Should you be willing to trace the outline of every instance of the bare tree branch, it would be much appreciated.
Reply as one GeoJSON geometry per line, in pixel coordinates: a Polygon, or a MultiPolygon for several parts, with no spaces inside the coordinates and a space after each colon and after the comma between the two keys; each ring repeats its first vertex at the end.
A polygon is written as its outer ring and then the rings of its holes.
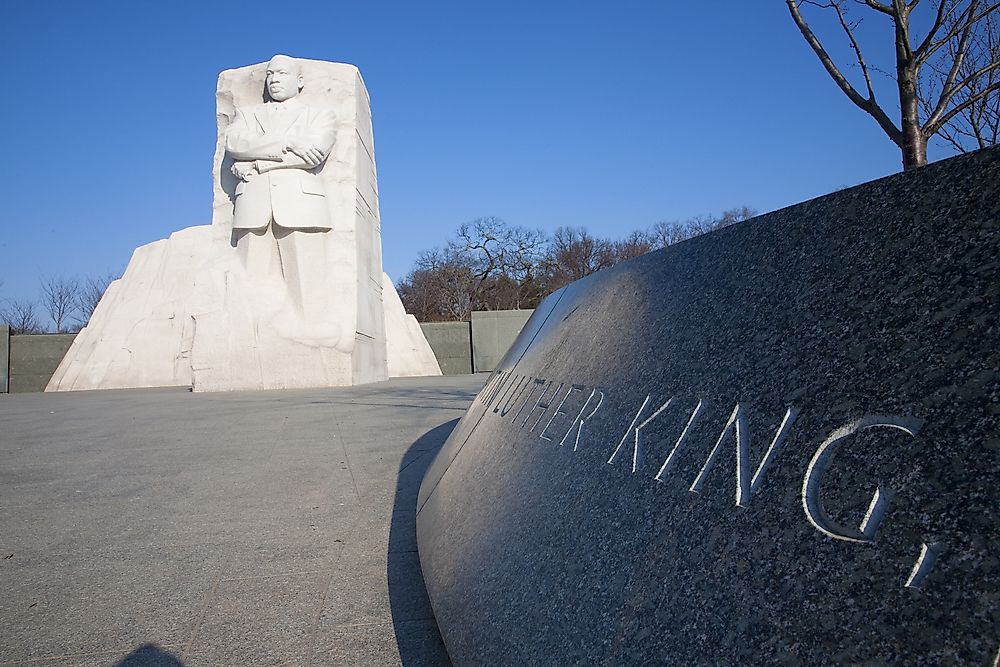
{"type": "Polygon", "coordinates": [[[913,62],[913,52],[910,40],[910,25],[909,21],[910,11],[904,0],[893,0],[893,9],[894,27],[896,34],[897,62],[897,72],[901,63],[913,62]]]}
{"type": "MultiPolygon", "coordinates": [[[[889,118],[873,97],[868,99],[863,98],[844,76],[830,57],[801,14],[799,7],[800,0],[786,0],[786,4],[796,25],[807,42],[819,58],[824,67],[833,80],[854,104],[874,118],[883,130],[892,141],[898,144],[902,142],[902,132],[889,118]]],[[[865,1],[867,5],[873,3],[882,7],[876,0],[865,1]]]]}
{"type": "Polygon", "coordinates": [[[1000,8],[1000,2],[996,2],[977,14],[978,13],[970,13],[968,17],[965,15],[969,12],[969,8],[962,12],[951,28],[939,39],[931,43],[924,54],[921,63],[929,58],[958,35],[966,21],[970,21],[976,23],[999,8],[1000,8]]]}
{"type": "MultiPolygon", "coordinates": [[[[946,94],[942,94],[938,105],[927,121],[925,126],[925,130],[929,136],[933,134],[947,121],[943,114],[944,110],[957,93],[975,83],[984,76],[1000,68],[1000,59],[984,67],[957,84],[952,86],[946,94]]],[[[968,100],[959,106],[952,109],[952,111],[963,108],[968,105],[968,100]]]]}
{"type": "Polygon", "coordinates": [[[941,58],[951,58],[953,64],[947,76],[942,75],[940,69],[932,65],[928,68],[938,77],[929,79],[926,98],[939,82],[938,100],[932,109],[927,99],[925,130],[928,137],[937,134],[962,153],[971,148],[981,148],[997,144],[998,134],[992,128],[998,124],[997,114],[1000,107],[1000,95],[993,86],[1000,80],[1000,23],[994,18],[996,14],[987,14],[978,22],[965,28],[958,43],[949,42],[949,52],[941,58]]]}
{"type": "MultiPolygon", "coordinates": [[[[944,112],[950,100],[957,91],[955,87],[955,81],[961,70],[965,57],[970,37],[975,23],[967,20],[965,26],[961,32],[959,42],[953,57],[951,66],[943,84],[938,102],[923,128],[925,132],[934,125],[944,112]]],[[[969,20],[973,16],[978,0],[972,0],[968,9],[969,20]]]]}
{"type": "Polygon", "coordinates": [[[848,38],[855,53],[857,61],[862,71],[865,81],[869,100],[875,102],[875,93],[872,85],[872,81],[859,44],[854,34],[854,29],[858,24],[849,25],[841,6],[837,3],[831,3],[835,10],[839,21],[848,38]]]}
{"type": "Polygon", "coordinates": [[[933,23],[927,34],[922,42],[914,51],[915,55],[920,59],[923,53],[930,47],[934,37],[943,24],[947,14],[948,0],[938,0],[938,5],[936,15],[933,23]]]}
{"type": "Polygon", "coordinates": [[[943,125],[948,122],[957,114],[961,112],[980,100],[985,98],[991,94],[1000,91],[1000,82],[996,82],[981,91],[971,96],[962,103],[954,107],[940,118],[937,123],[935,128],[930,128],[929,134],[933,134],[943,125]]]}
{"type": "Polygon", "coordinates": [[[878,11],[891,16],[893,15],[893,8],[889,6],[884,5],[876,0],[858,0],[867,6],[878,11]]]}
{"type": "Polygon", "coordinates": [[[481,218],[460,226],[455,235],[444,247],[421,252],[412,270],[396,287],[406,310],[420,321],[468,320],[473,311],[536,307],[547,294],[571,282],[603,269],[663,247],[746,220],[756,214],[754,210],[744,206],[724,211],[721,216],[701,216],[682,222],[658,223],[649,230],[637,229],[618,241],[595,237],[582,228],[560,226],[549,239],[540,232],[509,225],[496,217],[481,218]],[[487,270],[492,272],[485,278],[481,277],[487,270]]]}

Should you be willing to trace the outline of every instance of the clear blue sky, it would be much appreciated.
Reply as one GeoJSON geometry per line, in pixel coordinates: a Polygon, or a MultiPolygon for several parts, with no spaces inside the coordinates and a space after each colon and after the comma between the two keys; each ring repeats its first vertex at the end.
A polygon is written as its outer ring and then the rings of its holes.
{"type": "MultiPolygon", "coordinates": [[[[274,53],[352,63],[360,67],[372,97],[386,270],[395,281],[406,274],[420,249],[440,244],[462,222],[492,214],[516,224],[550,231],[561,225],[584,226],[597,235],[616,236],[654,223],[746,205],[764,212],[898,171],[900,154],[869,118],[852,106],[823,72],[779,0],[696,2],[363,2],[30,2],[8,3],[1,26],[7,92],[0,107],[6,157],[0,164],[5,206],[0,248],[0,297],[35,298],[41,274],[87,275],[123,269],[135,247],[211,220],[211,168],[215,137],[214,89],[219,70],[265,61],[274,53]]],[[[828,40],[837,54],[847,46],[839,36],[828,40]]],[[[878,37],[875,18],[865,28],[878,37]]]]}

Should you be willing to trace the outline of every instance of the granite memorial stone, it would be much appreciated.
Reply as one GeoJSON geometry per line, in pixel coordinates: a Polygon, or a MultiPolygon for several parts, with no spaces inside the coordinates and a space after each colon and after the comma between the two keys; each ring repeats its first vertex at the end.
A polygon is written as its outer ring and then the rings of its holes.
{"type": "Polygon", "coordinates": [[[803,664],[996,665],[1000,643],[1000,178],[1000,151],[994,148],[883,179],[768,214],[598,272],[545,299],[429,468],[418,499],[418,543],[423,572],[441,633],[455,665],[669,664],[674,665],[803,664]]]}

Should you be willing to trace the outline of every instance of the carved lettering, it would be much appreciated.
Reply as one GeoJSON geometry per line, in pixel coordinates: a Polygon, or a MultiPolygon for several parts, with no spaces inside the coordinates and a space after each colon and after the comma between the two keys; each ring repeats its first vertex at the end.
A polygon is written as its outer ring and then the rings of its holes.
{"type": "Polygon", "coordinates": [[[792,406],[787,409],[771,443],[752,477],[750,475],[749,435],[744,410],[737,404],[704,465],[689,489],[693,493],[700,493],[708,474],[714,466],[723,442],[730,432],[735,431],[736,447],[736,506],[745,507],[753,493],[757,492],[762,484],[763,478],[784,441],[797,415],[797,411],[792,406]]]}
{"type": "MultiPolygon", "coordinates": [[[[501,416],[504,416],[514,408],[521,399],[525,392],[531,390],[533,378],[532,375],[524,378],[518,389],[513,396],[513,400],[505,410],[501,410],[501,416]]],[[[515,414],[511,421],[516,420],[517,414],[515,414]]],[[[529,397],[525,397],[525,401],[527,401],[529,397]]]]}
{"type": "Polygon", "coordinates": [[[930,544],[922,543],[920,553],[905,584],[905,587],[919,590],[923,588],[924,582],[932,570],[940,553],[943,551],[944,545],[938,541],[930,544]]]}
{"type": "Polygon", "coordinates": [[[801,495],[804,511],[809,522],[822,533],[834,539],[860,543],[872,543],[876,532],[889,507],[893,492],[880,486],[876,489],[864,518],[857,529],[842,526],[833,521],[826,513],[820,497],[820,488],[823,476],[830,464],[836,448],[849,436],[865,429],[882,427],[900,430],[915,438],[922,424],[919,420],[905,417],[867,416],[837,429],[820,445],[810,462],[804,477],[801,495]]]}
{"type": "Polygon", "coordinates": [[[669,469],[671,463],[675,455],[686,438],[690,430],[697,419],[703,406],[703,401],[699,400],[680,435],[655,477],[656,481],[662,481],[662,477],[669,469]]]}
{"type": "MultiPolygon", "coordinates": [[[[900,430],[914,438],[923,424],[918,418],[867,416],[833,431],[815,452],[805,473],[801,494],[804,511],[810,524],[822,533],[836,540],[861,543],[871,543],[890,506],[894,492],[880,484],[874,491],[868,507],[857,528],[841,526],[827,515],[820,497],[821,484],[839,444],[853,434],[869,428],[884,427],[900,430]]],[[[535,417],[528,431],[534,433],[555,402],[556,406],[538,435],[543,440],[554,441],[548,434],[559,416],[572,414],[563,409],[574,394],[587,391],[584,385],[553,381],[516,374],[510,371],[498,371],[487,383],[480,395],[485,406],[504,417],[521,403],[510,423],[515,424],[524,412],[521,429],[535,417]]],[[[765,476],[788,437],[798,415],[796,408],[788,407],[756,469],[752,470],[747,413],[741,405],[737,403],[703,465],[689,488],[692,493],[700,493],[718,460],[724,444],[731,433],[735,440],[735,503],[737,507],[746,507],[754,494],[760,490],[765,476]]],[[[652,394],[647,394],[606,463],[614,465],[627,446],[631,447],[633,475],[638,469],[642,431],[677,401],[674,395],[653,410],[652,394]]],[[[905,582],[906,588],[922,591],[945,546],[941,542],[927,541],[921,544],[919,554],[905,582]]],[[[561,447],[572,437],[574,443],[573,450],[578,452],[585,424],[594,417],[605,401],[605,392],[595,387],[589,394],[558,443],[561,447]]],[[[680,434],[654,477],[659,482],[670,472],[677,454],[703,415],[705,404],[700,398],[692,409],[680,434]]]]}
{"type": "Polygon", "coordinates": [[[641,423],[636,424],[646,406],[649,402],[651,396],[647,395],[637,414],[629,428],[608,460],[608,464],[613,464],[616,457],[629,436],[634,434],[634,440],[632,450],[632,473],[634,474],[637,469],[640,435],[640,431],[651,422],[671,404],[673,397],[666,401],[641,423]]]}
{"type": "Polygon", "coordinates": [[[497,372],[484,389],[485,394],[483,402],[485,407],[489,407],[499,394],[504,387],[506,381],[512,377],[510,373],[497,372]]]}
{"type": "MultiPolygon", "coordinates": [[[[544,416],[546,411],[551,405],[551,399],[545,400],[547,395],[548,389],[543,389],[533,407],[528,413],[522,423],[522,427],[526,425],[532,414],[537,410],[541,410],[535,422],[529,430],[532,433],[544,416]]],[[[551,398],[556,396],[564,385],[562,382],[552,392],[551,398]]],[[[555,381],[549,383],[550,388],[555,386],[555,381]]]]}
{"type": "Polygon", "coordinates": [[[510,372],[506,377],[504,382],[497,387],[487,406],[495,404],[493,407],[493,412],[496,413],[503,398],[508,395],[512,387],[516,384],[515,380],[517,376],[510,372]]]}
{"type": "Polygon", "coordinates": [[[533,393],[534,395],[535,390],[541,387],[544,388],[544,386],[547,382],[547,380],[540,378],[535,378],[534,383],[529,385],[529,390],[525,400],[512,419],[512,422],[516,422],[518,417],[531,400],[533,393]]]}
{"type": "Polygon", "coordinates": [[[502,418],[509,412],[513,405],[522,388],[530,378],[520,375],[518,380],[508,385],[508,389],[504,395],[504,401],[499,401],[493,410],[494,414],[498,412],[502,418]],[[500,407],[502,402],[503,407],[500,407]]]}
{"type": "Polygon", "coordinates": [[[603,403],[604,397],[604,393],[595,388],[588,397],[581,408],[579,413],[563,437],[560,441],[560,446],[564,444],[572,431],[576,426],[576,436],[573,451],[577,451],[579,446],[582,431],[586,422],[594,416],[603,403]],[[585,417],[582,416],[596,395],[598,397],[597,402],[590,413],[585,417]]]}
{"type": "Polygon", "coordinates": [[[608,461],[609,464],[612,464],[616,455],[626,439],[636,425],[637,422],[650,400],[651,396],[647,395],[638,410],[626,432],[615,451],[612,454],[608,461]]]}
{"type": "Polygon", "coordinates": [[[561,414],[568,414],[561,411],[564,404],[571,394],[575,391],[582,392],[584,388],[583,386],[574,384],[567,391],[558,405],[555,411],[548,421],[546,425],[539,434],[539,437],[544,440],[551,441],[552,439],[545,436],[546,432],[556,418],[561,414]]]}

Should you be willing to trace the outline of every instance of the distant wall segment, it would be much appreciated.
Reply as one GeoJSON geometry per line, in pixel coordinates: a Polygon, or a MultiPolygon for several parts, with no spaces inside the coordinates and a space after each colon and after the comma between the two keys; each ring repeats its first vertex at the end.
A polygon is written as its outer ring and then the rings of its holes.
{"type": "Polygon", "coordinates": [[[6,386],[9,393],[43,392],[46,385],[75,339],[76,334],[3,335],[8,331],[0,330],[0,344],[0,355],[6,350],[9,355],[7,365],[0,361],[0,372],[6,367],[5,379],[0,381],[0,387],[6,386]]]}
{"type": "Polygon", "coordinates": [[[530,310],[501,310],[472,312],[471,326],[474,372],[491,372],[497,367],[516,338],[534,311],[530,310]]]}

